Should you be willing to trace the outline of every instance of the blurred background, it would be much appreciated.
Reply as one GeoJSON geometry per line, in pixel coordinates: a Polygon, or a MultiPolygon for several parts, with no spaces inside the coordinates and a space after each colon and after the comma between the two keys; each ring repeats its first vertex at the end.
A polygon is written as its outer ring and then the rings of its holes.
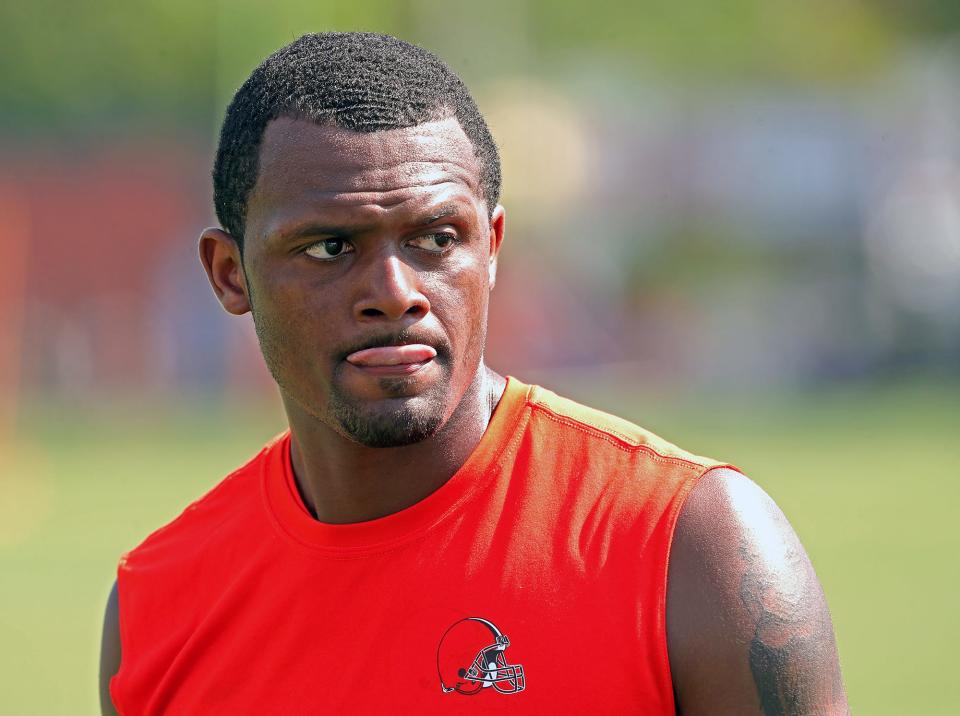
{"type": "Polygon", "coordinates": [[[856,713],[954,714],[960,693],[955,673],[959,537],[955,525],[960,457],[960,5],[949,0],[727,0],[720,2],[490,0],[486,2],[242,0],[34,0],[0,7],[0,633],[0,714],[97,714],[96,674],[102,611],[119,556],[247,458],[285,424],[250,323],[222,313],[196,259],[196,237],[214,219],[209,175],[219,123],[231,95],[262,57],[306,31],[363,29],[392,33],[440,53],[470,85],[503,153],[508,232],[493,300],[488,361],[494,368],[627,417],[696,452],[735,462],[767,490],[790,517],[813,559],[832,609],[850,701],[856,713]]]}

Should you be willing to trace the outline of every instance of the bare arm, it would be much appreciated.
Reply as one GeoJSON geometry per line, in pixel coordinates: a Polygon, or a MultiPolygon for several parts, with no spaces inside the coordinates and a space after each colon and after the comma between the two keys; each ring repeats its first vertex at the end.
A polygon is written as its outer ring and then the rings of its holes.
{"type": "Polygon", "coordinates": [[[688,716],[701,714],[828,715],[849,713],[840,671],[832,623],[820,584],[802,545],[781,511],[761,489],[741,474],[728,469],[716,469],[704,476],[689,497],[678,522],[670,560],[667,605],[668,646],[678,713],[688,716]]]}
{"type": "Polygon", "coordinates": [[[99,678],[101,710],[103,716],[117,716],[109,691],[110,679],[115,675],[119,668],[121,659],[121,646],[119,628],[119,606],[116,582],[114,583],[108,599],[104,621],[101,647],[100,674],[99,678]]]}

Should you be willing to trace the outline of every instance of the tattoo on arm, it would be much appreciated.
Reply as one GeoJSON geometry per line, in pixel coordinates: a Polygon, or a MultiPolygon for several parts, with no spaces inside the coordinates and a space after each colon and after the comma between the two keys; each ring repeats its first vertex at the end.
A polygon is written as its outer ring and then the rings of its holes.
{"type": "Polygon", "coordinates": [[[740,587],[741,600],[755,620],[755,630],[749,648],[749,664],[763,714],[767,716],[801,716],[820,712],[825,704],[843,702],[843,687],[836,661],[832,627],[828,619],[810,608],[808,594],[812,581],[816,579],[806,559],[795,548],[787,551],[787,577],[782,576],[775,582],[753,545],[748,545],[745,540],[741,545],[741,554],[745,568],[740,587]],[[833,673],[825,680],[824,668],[832,667],[833,673]]]}
{"type": "Polygon", "coordinates": [[[783,647],[773,647],[765,643],[761,637],[758,630],[751,641],[749,657],[751,670],[761,704],[762,711],[765,716],[788,716],[802,713],[801,692],[790,673],[789,663],[791,650],[796,649],[796,645],[789,643],[783,647]]]}

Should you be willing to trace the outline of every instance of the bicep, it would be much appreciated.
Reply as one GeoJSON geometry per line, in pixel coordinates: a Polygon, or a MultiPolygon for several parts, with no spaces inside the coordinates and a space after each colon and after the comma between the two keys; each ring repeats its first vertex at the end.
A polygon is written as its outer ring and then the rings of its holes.
{"type": "Polygon", "coordinates": [[[110,680],[119,670],[121,659],[121,646],[119,626],[119,605],[116,581],[108,598],[104,621],[101,646],[99,682],[101,709],[103,716],[116,716],[117,712],[111,699],[109,688],[110,680]]]}
{"type": "Polygon", "coordinates": [[[802,545],[781,511],[765,493],[746,477],[732,470],[718,469],[705,475],[691,493],[678,521],[669,565],[667,624],[670,661],[680,714],[760,713],[765,714],[822,714],[847,713],[832,624],[820,584],[802,545]]]}

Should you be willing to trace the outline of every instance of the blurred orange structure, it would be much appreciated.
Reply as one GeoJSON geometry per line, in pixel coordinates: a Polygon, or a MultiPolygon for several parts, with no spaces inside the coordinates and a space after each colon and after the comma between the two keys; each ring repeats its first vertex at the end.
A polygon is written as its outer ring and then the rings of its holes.
{"type": "Polygon", "coordinates": [[[26,257],[30,230],[28,217],[22,195],[11,182],[0,182],[0,217],[4,217],[0,225],[0,449],[5,444],[12,429],[19,393],[19,381],[24,305],[26,257]]]}
{"type": "Polygon", "coordinates": [[[172,243],[192,247],[192,237],[209,201],[200,187],[185,184],[184,177],[205,178],[201,162],[181,141],[170,145],[143,143],[75,156],[50,153],[8,163],[0,179],[0,186],[17,188],[0,190],[4,220],[0,235],[0,290],[4,340],[0,355],[5,411],[10,413],[18,383],[63,388],[94,388],[106,384],[140,388],[151,384],[148,344],[157,267],[171,251],[172,243]],[[31,357],[19,365],[18,355],[31,357]]]}

